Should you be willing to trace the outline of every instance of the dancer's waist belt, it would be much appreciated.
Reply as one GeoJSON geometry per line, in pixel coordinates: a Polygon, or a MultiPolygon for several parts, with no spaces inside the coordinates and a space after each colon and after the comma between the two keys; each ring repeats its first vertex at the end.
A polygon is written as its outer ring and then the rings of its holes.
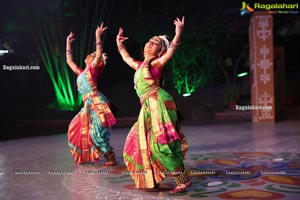
{"type": "Polygon", "coordinates": [[[82,97],[84,103],[88,98],[95,96],[98,96],[98,91],[96,90],[93,91],[86,94],[82,97]]]}
{"type": "Polygon", "coordinates": [[[92,104],[90,104],[90,108],[93,110],[96,110],[97,115],[99,118],[103,126],[110,126],[114,124],[116,122],[114,117],[109,107],[109,106],[108,102],[103,101],[102,97],[100,96],[98,91],[96,90],[86,94],[82,97],[86,107],[88,105],[87,100],[87,99],[91,97],[92,101],[92,104]]]}
{"type": "Polygon", "coordinates": [[[145,94],[140,97],[140,103],[143,104],[145,100],[146,99],[153,95],[156,95],[158,91],[159,87],[152,87],[154,88],[150,88],[149,91],[145,93],[145,94]]]}
{"type": "MultiPolygon", "coordinates": [[[[147,98],[148,98],[152,96],[157,96],[157,94],[159,87],[152,87],[154,88],[150,88],[150,90],[142,96],[140,98],[140,102],[142,106],[144,102],[147,98]]],[[[164,100],[164,103],[167,109],[176,110],[177,110],[177,108],[175,102],[172,100],[164,100]]]]}

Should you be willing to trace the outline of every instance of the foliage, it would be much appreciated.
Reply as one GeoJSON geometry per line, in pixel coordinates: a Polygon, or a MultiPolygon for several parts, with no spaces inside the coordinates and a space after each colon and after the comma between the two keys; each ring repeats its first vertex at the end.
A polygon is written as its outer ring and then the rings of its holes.
{"type": "Polygon", "coordinates": [[[53,0],[49,1],[45,0],[33,0],[31,1],[15,2],[17,10],[15,14],[16,16],[6,23],[6,32],[23,32],[30,33],[37,47],[43,64],[47,71],[52,82],[56,97],[56,100],[54,104],[56,109],[69,110],[74,110],[78,108],[82,102],[80,95],[77,91],[76,81],[76,77],[68,68],[65,58],[65,41],[66,37],[70,31],[74,31],[76,38],[76,42],[74,42],[73,54],[76,63],[79,63],[79,66],[83,66],[84,57],[90,52],[93,51],[94,29],[100,21],[102,12],[103,10],[99,9],[105,1],[96,1],[93,7],[84,1],[69,1],[53,0]]]}

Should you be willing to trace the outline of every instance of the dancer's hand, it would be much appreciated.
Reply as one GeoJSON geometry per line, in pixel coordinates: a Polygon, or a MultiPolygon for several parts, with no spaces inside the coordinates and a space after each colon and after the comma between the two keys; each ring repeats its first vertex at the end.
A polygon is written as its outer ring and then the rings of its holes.
{"type": "Polygon", "coordinates": [[[170,44],[170,46],[165,54],[161,56],[159,60],[162,67],[164,67],[167,63],[172,57],[176,51],[176,49],[181,43],[181,38],[184,27],[184,23],[185,17],[183,16],[181,20],[177,17],[176,18],[174,21],[175,29],[175,35],[173,39],[170,44]]]}
{"type": "Polygon", "coordinates": [[[123,34],[124,31],[122,27],[120,27],[119,30],[119,32],[116,38],[117,47],[118,46],[122,45],[122,44],[125,40],[130,39],[128,37],[124,37],[123,34]]]}
{"type": "Polygon", "coordinates": [[[69,35],[68,35],[66,40],[67,44],[71,44],[75,39],[75,36],[73,32],[71,31],[69,35]]]}
{"type": "Polygon", "coordinates": [[[73,32],[71,31],[69,35],[67,36],[66,41],[66,60],[68,65],[77,76],[82,72],[82,69],[77,66],[73,60],[72,53],[71,43],[75,40],[75,36],[73,32]]]}
{"type": "Polygon", "coordinates": [[[184,21],[185,17],[183,16],[181,20],[177,17],[176,18],[174,21],[174,25],[176,26],[175,29],[175,33],[177,34],[181,34],[184,28],[184,21]]]}
{"type": "Polygon", "coordinates": [[[96,32],[96,36],[99,37],[101,37],[104,32],[108,27],[104,27],[104,23],[102,21],[100,26],[97,26],[96,32]]]}

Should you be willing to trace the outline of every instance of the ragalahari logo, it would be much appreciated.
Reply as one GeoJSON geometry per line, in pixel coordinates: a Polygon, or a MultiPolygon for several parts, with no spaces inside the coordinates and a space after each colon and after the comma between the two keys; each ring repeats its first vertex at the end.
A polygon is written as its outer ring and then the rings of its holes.
{"type": "Polygon", "coordinates": [[[242,4],[242,6],[240,10],[241,10],[241,16],[244,16],[245,14],[249,14],[255,11],[254,10],[251,6],[250,8],[250,5],[243,1],[242,4]]]}

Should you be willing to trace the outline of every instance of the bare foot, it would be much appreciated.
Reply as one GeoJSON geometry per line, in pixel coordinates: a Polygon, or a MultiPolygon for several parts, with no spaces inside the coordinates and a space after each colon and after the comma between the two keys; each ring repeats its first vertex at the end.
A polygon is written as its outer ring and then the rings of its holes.
{"type": "Polygon", "coordinates": [[[177,185],[175,189],[171,190],[170,193],[173,194],[181,193],[185,191],[186,191],[186,189],[192,185],[192,181],[188,181],[185,183],[177,185]]]}
{"type": "Polygon", "coordinates": [[[108,167],[110,167],[115,165],[118,163],[115,161],[107,161],[107,162],[103,164],[103,166],[108,167]]]}

